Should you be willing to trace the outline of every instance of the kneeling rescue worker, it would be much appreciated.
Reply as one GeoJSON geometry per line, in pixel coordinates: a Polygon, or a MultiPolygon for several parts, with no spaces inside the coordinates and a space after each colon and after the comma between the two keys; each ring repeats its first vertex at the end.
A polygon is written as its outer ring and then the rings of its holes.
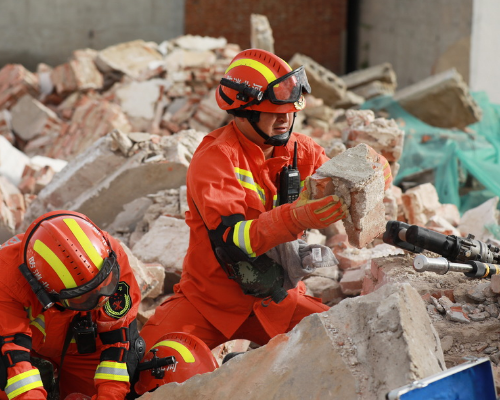
{"type": "MultiPolygon", "coordinates": [[[[190,228],[190,241],[180,281],[174,288],[175,294],[158,307],[141,331],[148,350],[158,341],[160,336],[167,332],[186,332],[200,338],[212,349],[228,340],[247,339],[262,346],[278,334],[288,332],[307,315],[328,310],[321,300],[307,295],[303,281],[291,288],[283,288],[284,268],[266,255],[269,250],[283,243],[294,241],[307,229],[322,229],[347,216],[346,206],[336,195],[310,201],[307,190],[297,197],[307,178],[328,159],[323,148],[308,136],[292,131],[296,113],[305,107],[304,94],[311,92],[303,66],[294,70],[283,60],[274,54],[260,49],[249,49],[241,52],[232,60],[216,91],[216,99],[219,107],[235,117],[230,123],[206,135],[193,156],[187,175],[187,197],[189,210],[186,214],[186,221],[190,228]],[[297,185],[296,196],[288,198],[281,189],[283,170],[289,171],[294,163],[299,173],[288,174],[286,184],[297,185]]],[[[386,183],[390,184],[392,177],[388,170],[386,183]]],[[[387,161],[380,155],[379,162],[384,165],[387,161]]]]}
{"type": "Polygon", "coordinates": [[[144,343],[137,330],[136,314],[140,301],[140,291],[124,250],[118,241],[92,223],[85,215],[72,211],[60,210],[42,215],[32,223],[24,234],[18,234],[0,246],[0,263],[2,274],[0,285],[0,346],[2,359],[0,363],[0,399],[45,399],[48,395],[44,387],[39,369],[33,365],[33,359],[49,360],[56,369],[59,394],[62,400],[74,392],[100,399],[124,399],[130,388],[130,382],[139,361],[144,355],[144,343]]]}

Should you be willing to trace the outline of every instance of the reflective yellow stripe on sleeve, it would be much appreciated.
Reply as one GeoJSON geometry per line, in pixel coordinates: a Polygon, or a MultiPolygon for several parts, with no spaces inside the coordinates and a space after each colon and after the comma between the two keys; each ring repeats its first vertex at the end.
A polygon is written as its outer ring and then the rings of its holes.
{"type": "Polygon", "coordinates": [[[253,220],[249,220],[247,221],[242,221],[237,223],[234,227],[233,240],[234,244],[242,250],[250,257],[257,257],[251,246],[250,237],[249,233],[251,224],[252,224],[253,220]]]}
{"type": "Polygon", "coordinates": [[[44,337],[46,336],[45,327],[45,316],[42,314],[37,315],[39,316],[33,317],[32,312],[32,308],[30,307],[25,308],[27,314],[30,321],[30,325],[37,328],[43,335],[44,337]]]}
{"type": "Polygon", "coordinates": [[[243,187],[251,190],[257,193],[264,206],[266,202],[265,191],[255,182],[253,176],[251,172],[237,167],[234,167],[235,173],[237,179],[242,186],[243,187]]]}
{"type": "Polygon", "coordinates": [[[129,377],[127,369],[126,363],[121,363],[109,361],[102,361],[98,366],[95,374],[94,379],[98,379],[113,380],[118,381],[129,382],[129,377]]]}
{"type": "Polygon", "coordinates": [[[278,195],[277,194],[273,196],[273,209],[279,205],[278,199],[278,195]]]}
{"type": "Polygon", "coordinates": [[[7,395],[9,400],[14,398],[19,395],[24,393],[30,390],[38,388],[43,387],[43,385],[40,374],[37,368],[18,374],[8,380],[5,388],[5,392],[7,395]]]}

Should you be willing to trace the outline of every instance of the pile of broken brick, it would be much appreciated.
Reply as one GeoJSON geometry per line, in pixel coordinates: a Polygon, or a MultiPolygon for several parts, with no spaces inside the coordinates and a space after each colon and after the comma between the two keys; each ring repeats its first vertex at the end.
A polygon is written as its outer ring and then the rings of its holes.
{"type": "MultiPolygon", "coordinates": [[[[179,281],[189,236],[183,215],[187,209],[185,179],[191,157],[204,136],[228,121],[228,115],[216,106],[214,91],[228,64],[241,48],[222,39],[186,35],[158,44],[139,40],[123,43],[98,51],[87,49],[75,51],[68,62],[53,68],[41,63],[34,73],[20,65],[10,64],[0,69],[0,243],[21,231],[39,214],[56,209],[71,209],[87,214],[96,223],[121,240],[128,254],[142,292],[139,320],[142,324],[160,303],[172,294],[173,285],[179,281]]],[[[410,112],[434,126],[463,128],[479,119],[481,113],[468,94],[467,87],[454,70],[396,92],[396,75],[388,63],[339,77],[304,55],[296,54],[289,62],[292,67],[305,66],[314,96],[308,95],[306,108],[296,116],[295,130],[313,137],[325,150],[333,162],[313,176],[314,191],[319,197],[325,173],[349,205],[349,217],[321,231],[308,231],[307,242],[327,244],[340,262],[337,267],[317,269],[304,280],[309,292],[329,305],[339,304],[341,300],[369,294],[389,282],[398,281],[394,268],[383,261],[391,257],[405,257],[405,251],[382,242],[381,235],[388,219],[426,227],[447,235],[463,236],[471,232],[480,240],[496,241],[483,227],[489,224],[498,224],[497,198],[462,215],[454,204],[441,204],[433,183],[424,183],[404,191],[396,185],[383,192],[383,177],[367,155],[366,144],[387,158],[395,177],[398,172],[398,160],[402,157],[405,132],[396,122],[370,110],[359,110],[358,106],[368,99],[384,94],[393,95],[410,112]],[[443,112],[438,122],[433,120],[441,95],[457,103],[452,107],[457,113],[443,112]],[[360,181],[358,171],[372,170],[360,181]]],[[[454,297],[444,288],[424,297],[435,320],[457,310],[444,299],[454,297]]],[[[464,308],[471,313],[463,317],[473,321],[495,313],[491,296],[464,308]]],[[[500,292],[500,282],[493,281],[480,291],[500,292]]]]}
{"type": "MultiPolygon", "coordinates": [[[[186,35],[159,44],[137,40],[112,46],[99,51],[90,49],[76,50],[67,62],[53,68],[41,63],[34,73],[17,64],[6,65],[0,71],[0,240],[5,240],[22,229],[40,213],[59,208],[68,208],[87,213],[96,223],[121,238],[136,259],[144,297],[144,320],[155,304],[170,295],[173,284],[179,279],[188,234],[182,221],[185,209],[185,175],[190,158],[204,135],[228,121],[228,115],[216,106],[214,91],[229,62],[241,48],[222,39],[186,35]]],[[[457,74],[451,71],[430,83],[426,81],[398,92],[395,73],[388,63],[339,77],[305,55],[296,54],[289,62],[292,67],[305,66],[314,96],[308,95],[305,111],[298,113],[295,129],[312,137],[325,148],[327,155],[335,158],[364,144],[386,156],[396,177],[404,142],[404,132],[394,120],[375,115],[372,111],[355,109],[364,101],[382,94],[396,94],[401,105],[431,124],[426,108],[435,108],[430,99],[438,97],[439,92],[456,93],[458,115],[447,113],[440,119],[441,126],[463,127],[480,119],[480,112],[469,99],[466,86],[457,74]]],[[[333,225],[326,230],[309,232],[307,241],[330,245],[339,261],[338,268],[318,269],[305,280],[310,292],[332,306],[344,298],[370,292],[384,280],[370,273],[371,259],[404,253],[400,250],[382,242],[380,236],[386,220],[398,220],[431,228],[445,234],[464,234],[458,209],[453,204],[440,204],[431,182],[404,191],[393,185],[382,198],[369,194],[375,178],[354,184],[345,169],[335,178],[351,187],[343,196],[352,202],[351,219],[333,225]]]]}
{"type": "MultiPolygon", "coordinates": [[[[183,218],[185,202],[182,189],[189,160],[197,145],[205,134],[227,122],[229,116],[215,105],[214,91],[228,63],[241,48],[222,39],[187,35],[158,44],[139,40],[123,43],[98,51],[90,49],[76,50],[67,62],[53,68],[41,63],[34,74],[19,64],[7,64],[0,71],[0,240],[5,240],[25,227],[38,214],[55,208],[71,208],[88,214],[94,221],[122,239],[143,264],[149,265],[148,273],[143,273],[146,299],[165,296],[179,277],[187,234],[177,222],[183,218]],[[162,238],[157,250],[138,250],[147,243],[154,248],[153,231],[175,231],[171,241],[162,238]],[[165,253],[166,242],[174,244],[165,253]],[[163,218],[171,219],[160,227],[163,218]],[[154,273],[156,278],[146,279],[154,273]]],[[[338,178],[340,183],[351,185],[351,192],[343,194],[348,200],[353,192],[351,218],[322,232],[309,232],[307,241],[325,243],[333,249],[339,261],[338,269],[318,270],[306,280],[310,291],[328,304],[335,304],[347,296],[354,296],[367,291],[366,267],[371,259],[403,252],[382,242],[380,236],[385,220],[398,220],[429,227],[447,234],[459,234],[460,215],[455,205],[439,203],[433,184],[420,185],[403,193],[399,187],[393,185],[382,198],[370,194],[371,178],[359,183],[356,189],[345,170],[338,178]]],[[[306,110],[298,114],[295,130],[309,135],[325,148],[327,155],[334,158],[365,143],[387,158],[396,177],[404,141],[404,132],[394,120],[378,116],[369,110],[355,110],[364,101],[382,94],[394,94],[397,86],[395,73],[388,63],[339,77],[305,55],[296,54],[289,62],[292,67],[305,66],[314,96],[308,95],[306,110]]],[[[426,82],[396,94],[401,104],[425,120],[425,100],[416,108],[415,101],[440,92],[456,92],[462,104],[459,118],[452,121],[440,120],[441,125],[465,126],[480,118],[480,110],[464,103],[468,90],[457,74],[449,73],[432,85],[426,82]]]]}

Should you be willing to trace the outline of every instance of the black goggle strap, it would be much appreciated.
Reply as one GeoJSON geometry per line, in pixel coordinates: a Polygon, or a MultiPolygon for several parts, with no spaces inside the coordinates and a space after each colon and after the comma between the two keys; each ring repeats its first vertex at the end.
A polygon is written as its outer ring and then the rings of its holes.
{"type": "Polygon", "coordinates": [[[237,117],[245,118],[250,122],[259,122],[260,118],[260,111],[252,110],[246,110],[239,108],[238,109],[228,110],[227,111],[228,113],[237,117]]]}

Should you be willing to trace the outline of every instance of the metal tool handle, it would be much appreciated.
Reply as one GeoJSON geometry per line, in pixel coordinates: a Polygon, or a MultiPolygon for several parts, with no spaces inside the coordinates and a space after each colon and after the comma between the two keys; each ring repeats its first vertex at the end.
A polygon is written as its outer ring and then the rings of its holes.
{"type": "Polygon", "coordinates": [[[475,271],[473,265],[450,262],[446,258],[442,257],[434,258],[429,258],[420,254],[415,256],[413,265],[416,272],[421,272],[428,271],[443,275],[450,271],[468,273],[475,271]]]}

